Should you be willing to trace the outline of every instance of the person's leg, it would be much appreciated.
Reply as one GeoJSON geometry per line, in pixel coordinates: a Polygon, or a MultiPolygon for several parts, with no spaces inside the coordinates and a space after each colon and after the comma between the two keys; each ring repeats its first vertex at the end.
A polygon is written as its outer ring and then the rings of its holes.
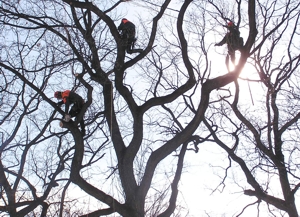
{"type": "Polygon", "coordinates": [[[128,42],[127,46],[126,51],[128,54],[132,54],[131,44],[128,42]]]}
{"type": "MultiPolygon", "coordinates": [[[[83,99],[82,101],[79,101],[74,104],[76,107],[76,112],[75,110],[76,115],[76,119],[78,120],[77,116],[81,111],[82,108],[84,104],[84,103],[83,99]]],[[[85,136],[85,126],[83,118],[82,118],[80,122],[80,124],[82,136],[85,136]]]]}
{"type": "Polygon", "coordinates": [[[82,136],[85,136],[86,133],[85,128],[84,120],[82,119],[80,122],[80,124],[82,136]]]}
{"type": "Polygon", "coordinates": [[[128,54],[132,54],[133,52],[132,53],[133,43],[133,39],[132,38],[128,38],[126,51],[127,51],[128,54]]]}
{"type": "Polygon", "coordinates": [[[228,53],[230,57],[231,61],[235,67],[235,50],[231,48],[228,50],[228,53]]]}
{"type": "Polygon", "coordinates": [[[132,38],[131,49],[134,50],[135,43],[137,39],[133,36],[132,38]]]}
{"type": "MultiPolygon", "coordinates": [[[[76,117],[75,121],[77,119],[78,121],[77,116],[80,112],[81,111],[78,106],[73,106],[70,111],[70,113],[69,111],[71,117],[76,117]]],[[[84,137],[85,135],[85,126],[83,118],[80,122],[81,132],[84,137]]]]}
{"type": "Polygon", "coordinates": [[[144,50],[142,49],[134,49],[134,44],[136,40],[135,38],[133,38],[129,39],[129,41],[131,43],[128,44],[127,53],[131,54],[134,53],[140,53],[144,50]]]}
{"type": "Polygon", "coordinates": [[[77,114],[77,106],[74,104],[71,108],[69,112],[69,114],[72,118],[76,116],[77,114]]]}
{"type": "Polygon", "coordinates": [[[229,64],[229,54],[226,55],[225,63],[228,71],[230,71],[229,64]]]}
{"type": "Polygon", "coordinates": [[[234,66],[235,66],[235,51],[233,51],[231,55],[231,60],[234,66]]]}
{"type": "Polygon", "coordinates": [[[79,114],[83,106],[84,102],[82,101],[76,101],[71,108],[69,112],[69,113],[72,118],[74,117],[78,118],[76,116],[79,114]]]}

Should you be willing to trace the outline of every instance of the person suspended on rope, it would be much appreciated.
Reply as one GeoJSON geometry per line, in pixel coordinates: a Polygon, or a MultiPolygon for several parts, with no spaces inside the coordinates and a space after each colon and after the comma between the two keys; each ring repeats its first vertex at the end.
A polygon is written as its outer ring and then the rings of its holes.
{"type": "Polygon", "coordinates": [[[134,49],[134,45],[137,39],[135,37],[135,25],[131,22],[125,18],[124,17],[121,21],[120,25],[118,27],[121,37],[121,39],[125,41],[126,48],[126,52],[129,54],[136,53],[140,53],[144,50],[140,49],[134,49]]]}
{"type": "Polygon", "coordinates": [[[226,57],[226,64],[228,68],[229,62],[229,56],[230,58],[232,63],[235,65],[235,51],[241,49],[243,46],[243,39],[244,38],[240,37],[240,33],[237,26],[236,27],[232,21],[228,22],[227,26],[225,26],[228,30],[227,34],[224,37],[220,42],[215,44],[215,46],[221,46],[227,43],[228,51],[228,53],[226,57]]]}
{"type": "MultiPolygon", "coordinates": [[[[56,91],[53,96],[59,100],[61,99],[62,100],[57,103],[58,106],[65,104],[65,110],[64,121],[69,122],[71,118],[75,117],[80,113],[84,103],[84,101],[82,97],[74,92],[73,92],[69,90],[64,90],[66,91],[56,91]],[[73,105],[69,111],[69,108],[72,103],[73,105]]],[[[80,122],[81,131],[83,136],[85,135],[85,126],[83,118],[80,122]]]]}

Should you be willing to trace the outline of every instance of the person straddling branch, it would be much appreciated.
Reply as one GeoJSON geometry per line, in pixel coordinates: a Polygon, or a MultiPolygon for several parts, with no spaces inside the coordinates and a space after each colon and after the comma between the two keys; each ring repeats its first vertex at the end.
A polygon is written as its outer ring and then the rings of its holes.
{"type": "Polygon", "coordinates": [[[129,54],[136,53],[140,53],[144,50],[140,49],[134,49],[134,45],[137,39],[135,37],[135,25],[131,22],[125,18],[124,17],[121,21],[121,23],[118,27],[121,37],[121,39],[125,41],[126,51],[129,54]]]}
{"type": "MultiPolygon", "coordinates": [[[[74,92],[73,92],[69,90],[66,90],[62,92],[60,91],[56,91],[53,96],[59,100],[62,99],[61,101],[57,103],[58,106],[62,106],[60,105],[65,104],[65,110],[64,121],[69,122],[72,117],[75,117],[80,113],[83,106],[84,102],[83,98],[74,92]],[[73,105],[69,111],[69,108],[72,103],[73,105]]],[[[80,122],[81,131],[83,136],[85,135],[85,126],[83,118],[80,122]]]]}
{"type": "Polygon", "coordinates": [[[243,39],[244,38],[240,37],[240,33],[238,29],[234,24],[232,21],[228,22],[227,26],[225,26],[228,30],[227,34],[224,37],[220,42],[215,44],[215,46],[221,46],[227,43],[228,49],[228,53],[226,57],[226,65],[228,69],[229,67],[229,56],[230,58],[232,63],[235,65],[235,51],[241,49],[243,46],[243,39]]]}

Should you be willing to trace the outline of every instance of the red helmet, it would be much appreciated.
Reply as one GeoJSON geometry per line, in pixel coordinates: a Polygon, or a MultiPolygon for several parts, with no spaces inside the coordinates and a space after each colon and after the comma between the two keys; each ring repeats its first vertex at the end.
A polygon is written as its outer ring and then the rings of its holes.
{"type": "Polygon", "coordinates": [[[122,21],[123,23],[127,23],[129,21],[125,18],[123,18],[122,21]]]}
{"type": "Polygon", "coordinates": [[[228,24],[228,27],[232,27],[234,25],[233,22],[229,21],[231,22],[228,22],[227,26],[228,24]]]}
{"type": "Polygon", "coordinates": [[[62,92],[58,91],[57,90],[54,94],[54,97],[57,98],[61,98],[62,96],[62,92]]]}

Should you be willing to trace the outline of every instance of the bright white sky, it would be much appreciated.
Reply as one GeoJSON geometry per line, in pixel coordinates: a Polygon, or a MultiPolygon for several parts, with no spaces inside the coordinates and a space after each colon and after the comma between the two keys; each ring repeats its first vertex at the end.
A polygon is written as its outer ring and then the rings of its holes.
{"type": "MultiPolygon", "coordinates": [[[[213,217],[224,216],[235,216],[241,211],[244,206],[255,201],[255,198],[251,198],[243,195],[242,189],[237,188],[236,184],[232,184],[230,179],[225,181],[226,187],[222,193],[218,190],[213,193],[212,192],[220,183],[223,177],[219,177],[216,173],[218,168],[215,168],[210,164],[227,166],[229,161],[225,158],[221,160],[222,155],[218,154],[218,150],[214,144],[204,144],[199,146],[200,148],[198,154],[188,153],[185,159],[192,165],[189,168],[189,172],[184,173],[182,177],[179,189],[182,191],[182,196],[184,197],[186,204],[190,211],[189,217],[209,216],[206,213],[213,217]]],[[[253,217],[256,207],[246,209],[248,214],[242,216],[253,217]]],[[[224,175],[224,171],[219,174],[220,176],[224,175]]],[[[228,171],[230,176],[232,171],[228,171]]],[[[217,189],[223,189],[221,187],[217,189]]]]}

